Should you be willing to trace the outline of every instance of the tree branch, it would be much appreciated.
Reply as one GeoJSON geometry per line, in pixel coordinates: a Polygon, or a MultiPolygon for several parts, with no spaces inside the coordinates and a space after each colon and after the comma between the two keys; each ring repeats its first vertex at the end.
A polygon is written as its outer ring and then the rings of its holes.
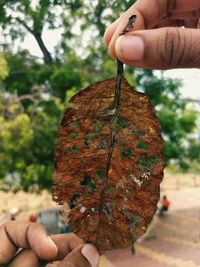
{"type": "Polygon", "coordinates": [[[33,30],[22,20],[18,17],[13,18],[18,22],[23,26],[24,26],[24,28],[30,32],[32,34],[33,34],[33,30]]]}
{"type": "Polygon", "coordinates": [[[41,33],[34,32],[32,33],[38,44],[43,54],[45,63],[49,65],[53,63],[53,60],[50,53],[46,47],[42,39],[41,33]]]}
{"type": "Polygon", "coordinates": [[[50,53],[45,45],[41,35],[43,35],[39,32],[36,32],[29,27],[25,22],[18,17],[16,17],[15,20],[19,23],[28,31],[33,35],[43,55],[44,61],[45,63],[49,65],[53,63],[53,60],[50,53]]]}

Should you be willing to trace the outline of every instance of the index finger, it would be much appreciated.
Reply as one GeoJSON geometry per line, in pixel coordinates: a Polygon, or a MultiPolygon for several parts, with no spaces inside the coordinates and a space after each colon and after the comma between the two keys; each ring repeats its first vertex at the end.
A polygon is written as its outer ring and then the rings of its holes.
{"type": "Polygon", "coordinates": [[[55,258],[57,254],[58,250],[56,246],[53,242],[48,236],[46,231],[43,226],[36,223],[29,223],[13,221],[10,221],[0,226],[0,264],[6,263],[10,261],[18,250],[20,248],[31,248],[36,254],[39,258],[50,259],[55,258]]]}
{"type": "Polygon", "coordinates": [[[120,18],[117,23],[116,23],[106,30],[104,40],[108,48],[109,54],[114,58],[116,57],[115,52],[115,43],[120,34],[127,24],[129,19],[132,15],[136,15],[137,17],[136,21],[134,25],[134,30],[138,30],[149,29],[153,27],[154,25],[158,24],[163,17],[170,16],[171,13],[175,12],[179,12],[192,11],[198,9],[200,6],[199,0],[160,0],[162,1],[154,0],[149,1],[147,0],[138,0],[135,4],[130,7],[120,18]]]}
{"type": "MultiPolygon", "coordinates": [[[[58,252],[56,256],[53,260],[58,261],[62,260],[72,251],[84,244],[84,243],[79,237],[72,233],[68,234],[62,234],[52,235],[51,238],[54,242],[58,248],[58,252]]],[[[10,262],[9,267],[14,267],[18,266],[23,267],[27,267],[28,262],[28,266],[35,267],[43,266],[47,264],[48,263],[48,259],[40,261],[42,260],[35,254],[33,250],[27,249],[25,249],[18,253],[14,259],[10,262]]],[[[46,266],[50,266],[52,265],[48,265],[46,266]]]]}

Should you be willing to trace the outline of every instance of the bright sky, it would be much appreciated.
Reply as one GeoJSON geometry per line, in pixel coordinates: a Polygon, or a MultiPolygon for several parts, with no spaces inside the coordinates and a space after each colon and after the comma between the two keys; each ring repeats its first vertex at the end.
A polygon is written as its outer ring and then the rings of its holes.
{"type": "Polygon", "coordinates": [[[181,88],[181,92],[183,96],[200,100],[200,69],[179,69],[175,70],[170,70],[165,72],[165,75],[168,77],[181,79],[183,83],[183,87],[181,88]]]}
{"type": "MultiPolygon", "coordinates": [[[[168,77],[181,79],[183,83],[183,87],[181,89],[181,90],[183,97],[187,97],[191,98],[198,99],[200,100],[200,69],[178,69],[176,70],[172,70],[166,71],[165,70],[164,75],[168,77]]],[[[61,31],[55,30],[53,31],[46,31],[44,34],[45,43],[50,51],[53,51],[53,49],[59,40],[61,36],[61,31]]],[[[23,44],[19,43],[20,46],[22,46],[27,49],[34,55],[39,57],[43,57],[42,56],[41,52],[36,42],[32,36],[28,36],[25,40],[23,44]]]]}

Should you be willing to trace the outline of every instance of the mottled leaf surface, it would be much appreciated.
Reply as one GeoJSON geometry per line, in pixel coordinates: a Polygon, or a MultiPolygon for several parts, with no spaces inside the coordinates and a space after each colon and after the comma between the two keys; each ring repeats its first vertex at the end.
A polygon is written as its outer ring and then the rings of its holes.
{"type": "Polygon", "coordinates": [[[159,197],[159,186],[163,176],[163,159],[162,154],[163,142],[159,123],[155,115],[154,110],[146,96],[135,91],[124,78],[121,87],[121,94],[119,111],[116,118],[114,108],[115,80],[114,78],[90,86],[73,97],[70,106],[65,112],[58,134],[58,140],[55,155],[55,165],[53,195],[54,200],[61,204],[68,203],[71,209],[69,215],[70,225],[75,233],[87,242],[95,244],[99,250],[106,250],[130,247],[138,237],[144,233],[154,214],[159,197]],[[115,136],[115,141],[109,165],[108,160],[113,132],[115,136]]]}

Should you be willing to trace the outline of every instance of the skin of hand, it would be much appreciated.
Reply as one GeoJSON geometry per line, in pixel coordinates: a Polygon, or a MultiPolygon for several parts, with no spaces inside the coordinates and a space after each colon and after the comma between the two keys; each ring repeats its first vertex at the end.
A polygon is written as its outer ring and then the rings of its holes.
{"type": "Polygon", "coordinates": [[[108,48],[108,52],[112,58],[121,60],[125,64],[136,67],[150,69],[161,69],[184,68],[200,68],[200,0],[138,0],[116,21],[107,28],[104,37],[104,42],[108,48]],[[134,27],[127,34],[120,36],[129,19],[132,15],[136,15],[137,17],[134,27]]]}
{"type": "Polygon", "coordinates": [[[53,267],[98,267],[99,255],[95,247],[89,244],[85,244],[81,239],[74,234],[60,234],[49,237],[42,225],[35,223],[28,223],[13,221],[9,221],[0,226],[0,264],[8,264],[5,266],[14,267],[40,267],[44,266],[53,267]],[[51,264],[52,261],[60,261],[56,264],[51,264]]]}

